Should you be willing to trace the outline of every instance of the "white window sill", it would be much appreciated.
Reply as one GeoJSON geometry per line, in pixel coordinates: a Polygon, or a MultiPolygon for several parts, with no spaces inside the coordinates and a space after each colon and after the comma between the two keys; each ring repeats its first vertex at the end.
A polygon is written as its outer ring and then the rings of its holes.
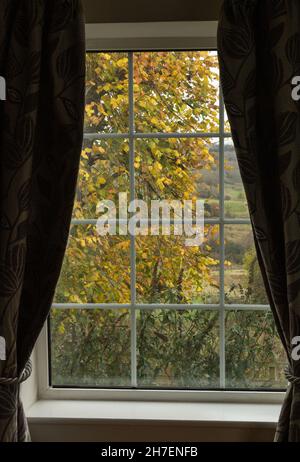
{"type": "Polygon", "coordinates": [[[101,401],[55,400],[41,400],[35,402],[27,411],[27,416],[30,424],[47,423],[80,423],[84,424],[100,422],[119,423],[164,423],[186,425],[209,426],[229,426],[274,428],[278,420],[281,407],[279,404],[252,404],[230,403],[204,403],[160,402],[101,401]]]}
{"type": "Polygon", "coordinates": [[[36,357],[34,353],[33,358],[33,372],[31,377],[22,387],[21,392],[33,442],[115,442],[121,441],[130,442],[188,441],[209,442],[272,442],[283,399],[285,393],[255,393],[227,392],[191,393],[178,394],[174,391],[166,397],[164,392],[158,398],[156,392],[149,395],[139,390],[133,397],[130,393],[127,400],[123,393],[111,392],[111,398],[106,395],[101,397],[101,390],[88,390],[90,399],[87,400],[87,392],[83,390],[46,390],[52,399],[40,396],[46,391],[38,388],[36,357]],[[53,396],[54,391],[57,396],[53,396]]]}

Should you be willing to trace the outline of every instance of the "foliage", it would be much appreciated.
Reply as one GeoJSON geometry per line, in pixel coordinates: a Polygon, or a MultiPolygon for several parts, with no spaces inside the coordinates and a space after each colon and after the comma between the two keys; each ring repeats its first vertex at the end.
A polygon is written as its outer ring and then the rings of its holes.
{"type": "MultiPolygon", "coordinates": [[[[74,220],[98,219],[97,204],[101,199],[117,201],[118,192],[129,192],[129,144],[126,134],[129,130],[128,79],[128,58],[126,53],[88,53],[87,58],[86,128],[87,136],[83,147],[77,195],[74,210],[74,220]],[[97,133],[124,133],[124,139],[101,140],[97,133]]],[[[135,53],[134,73],[135,127],[136,132],[215,132],[219,131],[218,108],[218,77],[215,53],[204,52],[153,52],[135,53]]],[[[138,379],[140,386],[193,387],[219,387],[219,312],[211,310],[154,310],[137,312],[138,379]]],[[[130,313],[125,308],[118,310],[73,309],[53,310],[51,318],[52,354],[52,377],[55,384],[90,386],[130,386],[130,313]]],[[[138,303],[219,303],[219,228],[214,225],[206,227],[204,245],[200,247],[187,247],[180,236],[141,236],[136,239],[136,298],[138,303]]],[[[139,138],[135,146],[136,197],[144,199],[206,199],[206,218],[218,217],[219,211],[218,145],[210,138],[139,138]]],[[[71,230],[69,244],[55,300],[61,303],[130,303],[130,239],[126,236],[99,237],[93,224],[82,225],[74,224],[71,230]]],[[[270,319],[234,311],[226,315],[228,376],[233,386],[272,386],[281,382],[269,374],[270,364],[275,364],[279,351],[277,338],[274,344],[274,326],[270,319]]],[[[246,278],[246,285],[237,299],[247,303],[260,302],[263,292],[254,254],[245,252],[245,242],[228,241],[227,273],[239,269],[246,278]]],[[[244,210],[244,194],[231,157],[228,161],[226,210],[233,215],[244,210]]],[[[237,291],[230,284],[226,289],[229,295],[237,291]]]]}

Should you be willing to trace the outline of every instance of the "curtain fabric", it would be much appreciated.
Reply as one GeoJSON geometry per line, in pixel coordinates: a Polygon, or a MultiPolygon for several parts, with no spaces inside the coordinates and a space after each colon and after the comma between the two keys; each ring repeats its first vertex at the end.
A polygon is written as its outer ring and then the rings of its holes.
{"type": "Polygon", "coordinates": [[[274,441],[300,442],[300,361],[292,358],[292,339],[300,334],[300,105],[292,97],[292,78],[300,75],[300,0],[224,0],[218,32],[218,47],[222,87],[242,178],[245,187],[258,257],[269,300],[281,339],[287,354],[288,362],[286,377],[290,381],[274,441]]]}
{"type": "Polygon", "coordinates": [[[6,341],[6,360],[0,360],[0,442],[28,441],[29,437],[26,421],[19,398],[19,384],[27,378],[30,373],[29,357],[50,309],[66,246],[76,186],[82,140],[84,99],[85,66],[84,19],[80,0],[0,0],[0,75],[6,79],[6,101],[0,101],[0,335],[6,341]]]}

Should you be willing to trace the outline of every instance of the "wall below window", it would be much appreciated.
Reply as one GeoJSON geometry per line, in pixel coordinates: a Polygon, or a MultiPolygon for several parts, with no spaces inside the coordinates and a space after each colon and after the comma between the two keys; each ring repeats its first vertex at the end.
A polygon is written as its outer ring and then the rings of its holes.
{"type": "Polygon", "coordinates": [[[182,0],[153,0],[149,2],[137,0],[103,0],[99,1],[91,0],[83,0],[85,7],[86,17],[87,23],[124,22],[173,21],[210,21],[217,20],[222,2],[222,0],[197,0],[185,0],[183,3],[182,0]]]}
{"type": "Polygon", "coordinates": [[[236,427],[209,426],[185,424],[173,424],[167,423],[163,424],[158,422],[149,424],[115,423],[106,422],[108,423],[97,424],[61,423],[56,422],[50,423],[35,423],[31,422],[29,426],[33,442],[272,442],[274,438],[275,428],[236,427]]]}

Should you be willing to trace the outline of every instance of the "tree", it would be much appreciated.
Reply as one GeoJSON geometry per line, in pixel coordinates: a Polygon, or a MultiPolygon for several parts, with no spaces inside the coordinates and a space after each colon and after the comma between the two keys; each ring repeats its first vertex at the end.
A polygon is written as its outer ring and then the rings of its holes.
{"type": "MultiPolygon", "coordinates": [[[[100,200],[116,200],[119,192],[129,192],[129,144],[127,139],[98,139],[96,133],[129,133],[128,76],[128,58],[126,53],[89,53],[87,57],[86,130],[91,136],[85,140],[82,153],[78,188],[74,211],[74,219],[98,219],[97,205],[100,200]]],[[[217,60],[214,52],[186,52],[151,52],[135,53],[134,72],[135,128],[137,132],[218,132],[218,85],[217,60]]],[[[140,383],[149,386],[218,387],[219,365],[219,313],[211,311],[143,310],[137,314],[138,372],[140,383]]],[[[126,308],[118,310],[54,310],[51,319],[53,376],[56,384],[116,386],[130,386],[130,315],[126,308]]],[[[136,238],[137,302],[142,303],[216,303],[219,297],[218,259],[218,226],[206,227],[204,244],[200,247],[186,247],[181,236],[141,236],[136,238]]],[[[206,199],[206,217],[213,217],[218,215],[218,150],[212,138],[196,138],[139,139],[135,146],[136,197],[146,200],[157,199],[206,199]]],[[[130,240],[128,236],[99,237],[93,224],[72,226],[67,253],[56,295],[56,303],[130,303],[130,240]]]]}

